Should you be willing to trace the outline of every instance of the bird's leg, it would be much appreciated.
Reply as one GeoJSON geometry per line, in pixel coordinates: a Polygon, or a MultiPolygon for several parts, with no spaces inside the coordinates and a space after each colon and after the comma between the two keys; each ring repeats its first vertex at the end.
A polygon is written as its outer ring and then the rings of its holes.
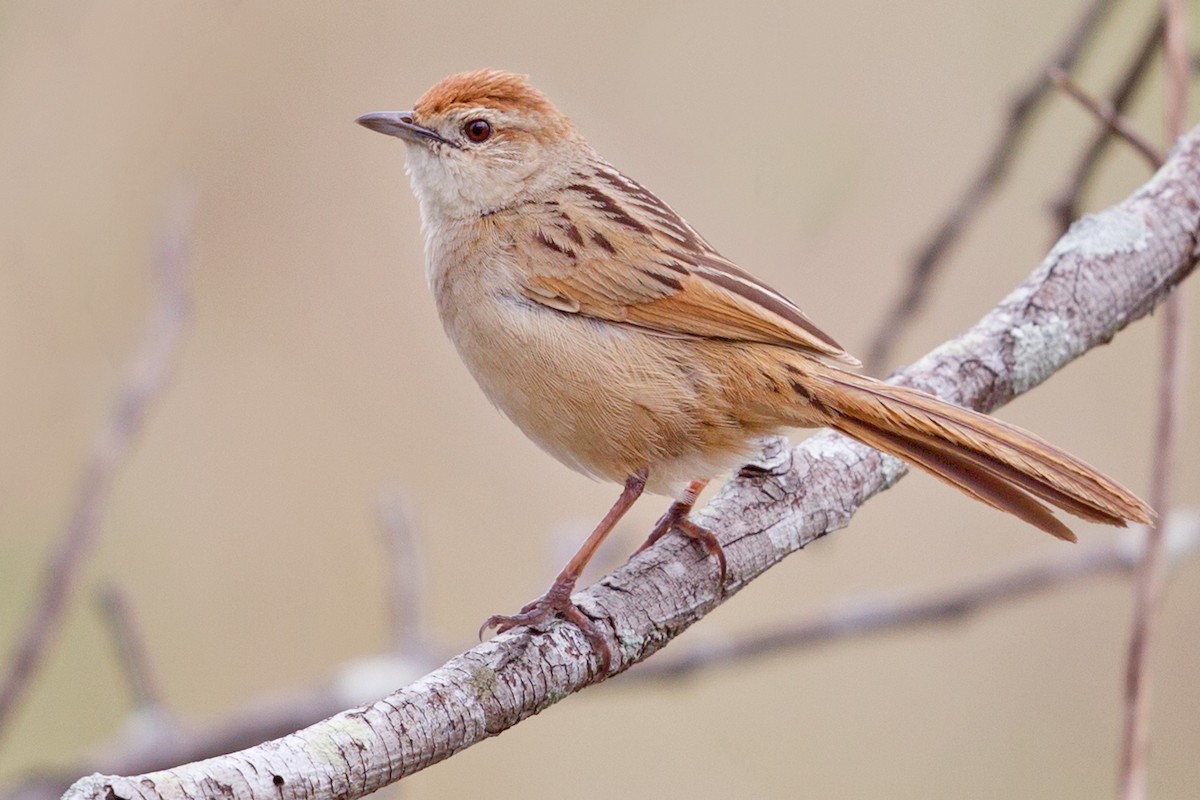
{"type": "Polygon", "coordinates": [[[724,588],[726,577],[726,558],[722,547],[713,533],[690,520],[689,515],[699,495],[706,485],[708,481],[693,481],[688,487],[681,498],[675,501],[658,521],[647,539],[635,553],[639,553],[651,546],[662,537],[673,530],[678,532],[701,545],[707,553],[716,559],[718,567],[718,587],[724,588]]]}
{"type": "Polygon", "coordinates": [[[562,570],[545,594],[525,606],[515,615],[495,615],[486,620],[480,630],[480,636],[491,627],[499,633],[520,626],[535,626],[545,622],[557,614],[576,625],[585,635],[601,658],[601,673],[608,673],[611,657],[607,643],[592,620],[570,601],[571,594],[580,575],[607,535],[643,492],[647,477],[644,471],[627,479],[620,497],[599,523],[579,550],[562,570]]]}

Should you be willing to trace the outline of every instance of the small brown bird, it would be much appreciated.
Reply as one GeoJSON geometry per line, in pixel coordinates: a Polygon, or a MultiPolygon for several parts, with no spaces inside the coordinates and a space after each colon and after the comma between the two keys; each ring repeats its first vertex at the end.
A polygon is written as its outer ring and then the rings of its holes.
{"type": "Polygon", "coordinates": [[[848,370],[860,364],[787,298],[724,258],[662,200],[601,158],[546,97],[516,74],[483,70],[447,77],[427,91],[411,111],[366,114],[357,122],[408,144],[406,168],[421,211],[428,277],[444,327],[485,394],[538,445],[576,471],[625,484],[620,497],[546,593],[512,616],[492,616],[483,628],[538,624],[557,613],[578,625],[598,649],[607,672],[608,650],[595,625],[569,599],[577,579],[600,542],[644,490],[675,497],[643,548],[672,530],[696,540],[716,558],[723,586],[726,561],[716,537],[687,518],[705,482],[749,458],[754,439],[786,428],[828,426],[924,469],[977,499],[1012,514],[1061,539],[1076,539],[1040,500],[1089,521],[1118,525],[1151,520],[1152,510],[1119,484],[1047,442],[1004,422],[848,370]]]}

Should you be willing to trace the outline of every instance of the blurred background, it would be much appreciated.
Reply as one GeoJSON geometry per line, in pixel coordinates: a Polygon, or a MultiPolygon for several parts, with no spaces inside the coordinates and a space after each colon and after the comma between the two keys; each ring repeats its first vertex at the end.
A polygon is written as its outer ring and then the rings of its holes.
{"type": "MultiPolygon", "coordinates": [[[[119,732],[131,703],[94,596],[110,583],[125,594],[170,710],[188,724],[217,720],[260,696],[326,681],[339,665],[388,646],[387,552],[374,515],[381,490],[407,496],[424,556],[428,634],[448,648],[468,648],[485,616],[512,611],[543,590],[584,531],[609,507],[618,488],[579,477],[543,454],[486,403],[443,335],[424,281],[417,209],[403,174],[403,144],[352,124],[365,111],[404,108],[444,74],[490,65],[528,73],[611,161],[665,198],[721,251],[797,300],[817,323],[860,355],[905,281],[908,259],[977,171],[1017,91],[1056,50],[1083,7],[1078,0],[864,2],[340,3],[6,0],[0,4],[0,366],[0,664],[8,660],[79,486],[79,471],[109,415],[154,304],[154,251],[178,196],[188,195],[193,311],[174,368],[117,480],[60,631],[0,746],[0,784],[36,769],[73,764],[119,732]]],[[[402,784],[404,797],[794,797],[1100,797],[1114,787],[1131,591],[1125,578],[1102,578],[998,607],[963,624],[887,634],[711,671],[676,684],[621,683],[595,688],[402,784]]],[[[865,506],[849,527],[767,573],[663,653],[809,615],[847,596],[953,585],[1021,561],[1062,555],[1066,546],[916,474],[865,506]]],[[[1046,104],[1006,184],[957,249],[923,316],[896,346],[893,365],[909,361],[972,323],[1040,262],[1054,236],[1047,208],[1096,125],[1073,101],[1056,95],[1046,104]]],[[[1144,320],[1001,412],[1146,493],[1156,380],[1158,324],[1144,320]]],[[[1173,573],[1155,640],[1151,786],[1154,797],[1193,797],[1200,782],[1200,562],[1173,573]]],[[[1084,87],[1106,91],[1153,19],[1152,3],[1118,2],[1075,74],[1084,87]]],[[[1178,505],[1200,504],[1199,292],[1188,291],[1191,384],[1179,449],[1178,505]]],[[[1122,198],[1149,176],[1139,156],[1114,146],[1086,203],[1094,210],[1122,198]]],[[[604,569],[639,544],[666,501],[647,497],[624,522],[604,569]]],[[[1162,142],[1160,68],[1129,113],[1152,141],[1162,142]]],[[[1114,531],[1077,523],[1083,547],[1114,539],[1114,531]]]]}

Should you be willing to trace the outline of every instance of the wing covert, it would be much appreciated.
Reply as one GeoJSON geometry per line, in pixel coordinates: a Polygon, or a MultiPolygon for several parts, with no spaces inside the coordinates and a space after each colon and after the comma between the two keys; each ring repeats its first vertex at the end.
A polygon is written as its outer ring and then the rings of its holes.
{"type": "Polygon", "coordinates": [[[529,244],[521,252],[534,254],[521,273],[522,289],[528,299],[558,310],[631,325],[666,334],[766,343],[806,350],[843,363],[859,365],[834,339],[817,328],[792,301],[719,255],[683,219],[650,192],[605,164],[597,166],[593,179],[571,185],[560,201],[545,206],[545,212],[527,215],[529,244]]]}

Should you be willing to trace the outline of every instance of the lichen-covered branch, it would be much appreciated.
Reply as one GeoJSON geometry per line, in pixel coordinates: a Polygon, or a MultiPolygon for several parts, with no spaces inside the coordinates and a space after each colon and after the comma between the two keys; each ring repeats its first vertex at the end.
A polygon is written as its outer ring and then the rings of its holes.
{"type": "MultiPolygon", "coordinates": [[[[293,734],[226,756],[132,777],[93,775],[74,784],[65,800],[244,798],[354,798],[363,796],[506,729],[603,677],[586,639],[575,627],[560,623],[541,633],[518,628],[457,656],[427,676],[374,703],[352,709],[293,734]]],[[[1076,223],[1030,276],[974,327],[897,374],[894,378],[971,407],[988,410],[1041,383],[1058,369],[1150,311],[1194,268],[1200,224],[1200,131],[1183,138],[1161,171],[1123,203],[1076,223]]],[[[727,555],[730,581],[725,597],[718,596],[709,559],[678,537],[668,537],[574,598],[609,635],[615,673],[646,658],[785,556],[846,525],[859,505],[903,476],[903,464],[831,432],[822,432],[794,448],[777,438],[766,443],[762,459],[733,478],[700,514],[704,525],[719,534],[727,555]]]]}

